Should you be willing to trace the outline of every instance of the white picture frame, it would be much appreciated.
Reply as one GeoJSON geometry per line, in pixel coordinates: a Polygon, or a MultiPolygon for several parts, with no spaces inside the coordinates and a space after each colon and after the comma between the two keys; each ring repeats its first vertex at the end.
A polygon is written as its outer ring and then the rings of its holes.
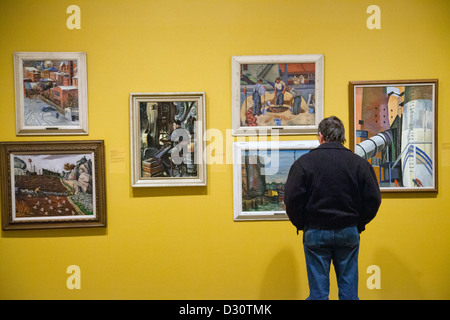
{"type": "Polygon", "coordinates": [[[317,147],[320,143],[316,140],[306,141],[264,141],[234,142],[233,147],[233,157],[234,221],[263,220],[289,220],[285,210],[284,201],[284,187],[290,168],[296,159],[302,155],[317,147]]]}
{"type": "Polygon", "coordinates": [[[131,183],[132,187],[168,187],[191,186],[206,186],[207,182],[206,159],[206,141],[204,137],[206,128],[205,105],[205,92],[178,92],[174,93],[130,93],[131,183]],[[174,138],[175,130],[173,124],[180,120],[179,129],[180,134],[174,138]]]}
{"type": "Polygon", "coordinates": [[[86,52],[14,52],[14,60],[15,100],[16,124],[16,132],[17,136],[28,135],[88,135],[88,108],[86,52]]]}
{"type": "Polygon", "coordinates": [[[232,56],[232,135],[237,136],[247,136],[265,134],[271,130],[277,130],[279,135],[313,134],[317,132],[318,125],[324,116],[324,54],[310,54],[306,55],[232,56]],[[260,108],[254,108],[255,103],[253,97],[259,79],[263,80],[261,85],[266,88],[261,94],[257,94],[260,108]],[[280,93],[284,98],[278,100],[276,92],[280,93]],[[281,85],[281,90],[275,91],[275,87],[281,85]],[[276,85],[278,76],[281,84],[276,85]]]}

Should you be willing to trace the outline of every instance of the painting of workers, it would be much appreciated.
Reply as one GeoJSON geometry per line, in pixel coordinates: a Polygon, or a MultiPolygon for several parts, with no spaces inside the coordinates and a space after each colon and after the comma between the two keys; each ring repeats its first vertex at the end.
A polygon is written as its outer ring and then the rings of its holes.
{"type": "Polygon", "coordinates": [[[87,111],[85,54],[59,53],[15,53],[16,97],[16,121],[18,134],[31,134],[35,133],[50,134],[83,134],[87,133],[87,111]]]}
{"type": "Polygon", "coordinates": [[[406,81],[350,82],[352,96],[351,107],[353,111],[352,115],[351,146],[357,154],[366,159],[371,163],[377,175],[381,191],[437,191],[436,178],[436,104],[437,80],[420,80],[406,81]]]}
{"type": "MultiPolygon", "coordinates": [[[[309,61],[301,62],[302,56],[279,57],[278,61],[264,56],[265,61],[260,58],[234,57],[234,69],[233,74],[236,78],[233,82],[234,103],[233,108],[235,124],[235,128],[250,133],[263,129],[277,129],[280,134],[287,133],[299,133],[306,132],[317,125],[317,120],[322,117],[322,97],[321,56],[315,57],[309,61]]],[[[240,130],[235,130],[236,135],[240,130]]]]}
{"type": "Polygon", "coordinates": [[[196,183],[204,178],[202,154],[198,151],[202,150],[203,144],[201,131],[203,127],[204,116],[202,95],[193,96],[173,97],[162,95],[139,97],[134,94],[131,107],[135,115],[135,125],[132,129],[133,143],[135,147],[133,156],[135,160],[136,179],[147,185],[173,185],[183,183],[196,183]]]}

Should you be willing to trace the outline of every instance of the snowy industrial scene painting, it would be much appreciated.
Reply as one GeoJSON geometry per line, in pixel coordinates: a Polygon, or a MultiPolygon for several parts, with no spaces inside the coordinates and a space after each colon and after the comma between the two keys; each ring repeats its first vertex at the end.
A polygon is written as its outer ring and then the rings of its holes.
{"type": "Polygon", "coordinates": [[[85,89],[85,64],[75,56],[71,58],[69,56],[57,58],[41,56],[33,58],[22,57],[17,52],[16,57],[16,112],[18,131],[23,134],[30,133],[56,134],[71,133],[85,133],[80,128],[84,127],[86,102],[85,89]]]}
{"type": "Polygon", "coordinates": [[[24,117],[26,126],[47,126],[45,127],[59,126],[78,125],[79,120],[78,115],[78,105],[77,66],[76,61],[50,61],[23,61],[24,78],[23,82],[24,88],[24,117]]]}
{"type": "Polygon", "coordinates": [[[414,81],[405,81],[377,83],[363,82],[352,82],[353,102],[354,147],[355,153],[368,160],[372,165],[377,175],[381,191],[437,191],[436,178],[436,102],[437,80],[416,80],[414,81]]]}

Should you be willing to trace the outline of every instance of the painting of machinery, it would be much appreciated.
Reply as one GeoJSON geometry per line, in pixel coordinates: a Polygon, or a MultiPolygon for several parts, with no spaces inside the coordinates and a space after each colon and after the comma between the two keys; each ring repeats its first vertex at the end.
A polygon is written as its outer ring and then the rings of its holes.
{"type": "Polygon", "coordinates": [[[188,177],[197,176],[197,164],[194,163],[194,148],[195,143],[194,126],[197,116],[197,103],[194,101],[163,101],[159,102],[140,102],[140,124],[142,170],[141,175],[144,177],[179,177],[183,176],[188,177]],[[181,163],[176,161],[177,158],[182,159],[181,163]]]}
{"type": "Polygon", "coordinates": [[[380,188],[387,190],[436,190],[435,153],[435,94],[437,79],[436,83],[427,81],[423,83],[393,83],[362,85],[353,83],[354,127],[354,152],[369,161],[372,165],[379,179],[380,188]]]}

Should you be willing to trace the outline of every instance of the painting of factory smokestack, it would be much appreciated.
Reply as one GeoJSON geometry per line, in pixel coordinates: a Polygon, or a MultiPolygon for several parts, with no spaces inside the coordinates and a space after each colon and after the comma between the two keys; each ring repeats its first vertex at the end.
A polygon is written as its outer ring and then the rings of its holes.
{"type": "Polygon", "coordinates": [[[295,161],[302,156],[318,146],[318,141],[256,141],[251,142],[234,142],[233,170],[234,176],[234,215],[236,221],[245,220],[287,220],[284,202],[284,188],[290,168],[295,161]]]}
{"type": "Polygon", "coordinates": [[[349,89],[351,118],[350,123],[350,147],[357,154],[371,163],[377,175],[381,191],[437,191],[437,171],[436,162],[437,152],[436,148],[437,142],[436,121],[437,117],[437,94],[438,80],[402,80],[400,81],[360,81],[350,82],[349,89]]]}

